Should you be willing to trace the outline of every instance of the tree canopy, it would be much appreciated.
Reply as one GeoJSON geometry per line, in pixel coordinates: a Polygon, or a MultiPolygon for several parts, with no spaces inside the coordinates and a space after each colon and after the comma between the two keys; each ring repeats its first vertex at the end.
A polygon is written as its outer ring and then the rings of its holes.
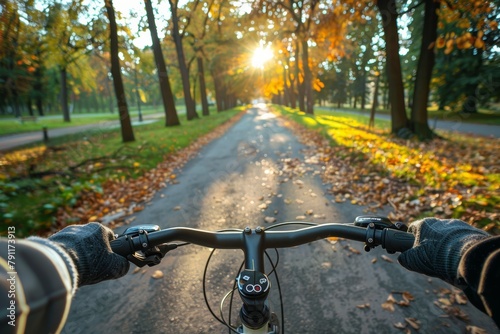
{"type": "MultiPolygon", "coordinates": [[[[458,110],[471,113],[500,99],[496,86],[500,79],[499,60],[499,7],[496,1],[437,0],[377,0],[284,0],[274,1],[194,0],[186,1],[162,0],[151,10],[149,20],[143,2],[134,6],[115,3],[119,57],[126,100],[157,106],[170,89],[172,97],[165,106],[166,113],[184,104],[190,119],[197,117],[196,104],[201,104],[204,115],[208,115],[208,105],[214,103],[219,111],[260,98],[298,108],[312,114],[317,103],[324,103],[365,109],[375,99],[381,107],[392,109],[393,132],[403,129],[419,132],[425,137],[428,131],[426,109],[432,102],[444,110],[458,110]],[[159,52],[141,38],[151,26],[151,19],[158,26],[159,52]],[[170,88],[160,90],[161,73],[165,73],[170,88]],[[373,96],[375,82],[379,82],[378,96],[373,96]],[[158,69],[162,59],[166,70],[158,69]]],[[[114,112],[118,100],[112,90],[109,24],[104,8],[108,1],[84,0],[68,0],[52,2],[41,0],[24,0],[14,2],[2,1],[0,15],[0,113],[19,116],[25,113],[60,114],[69,122],[71,113],[89,111],[114,112]]]]}

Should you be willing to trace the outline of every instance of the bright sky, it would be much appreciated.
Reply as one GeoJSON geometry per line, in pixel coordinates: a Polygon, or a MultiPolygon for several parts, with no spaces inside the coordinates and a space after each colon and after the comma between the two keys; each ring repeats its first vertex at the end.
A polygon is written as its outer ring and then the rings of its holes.
{"type": "MultiPolygon", "coordinates": [[[[149,30],[143,31],[138,31],[138,26],[141,16],[146,20],[146,12],[143,1],[128,1],[118,0],[113,3],[115,10],[121,12],[122,16],[122,23],[126,24],[129,27],[136,38],[133,44],[140,48],[152,45],[151,36],[149,30]],[[133,12],[133,16],[129,14],[133,12]]],[[[164,36],[165,21],[170,15],[170,9],[167,1],[163,1],[158,5],[156,1],[152,1],[155,14],[155,20],[157,27],[158,35],[161,40],[164,36]]]]}

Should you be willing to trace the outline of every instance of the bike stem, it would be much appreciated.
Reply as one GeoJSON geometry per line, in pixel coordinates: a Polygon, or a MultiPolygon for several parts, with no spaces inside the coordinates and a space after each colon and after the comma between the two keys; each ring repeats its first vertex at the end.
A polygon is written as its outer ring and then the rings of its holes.
{"type": "Polygon", "coordinates": [[[260,272],[264,272],[264,251],[265,253],[264,243],[265,233],[263,228],[259,227],[252,229],[246,227],[243,232],[244,247],[245,261],[245,268],[248,269],[260,272]]]}
{"type": "Polygon", "coordinates": [[[259,227],[253,230],[248,227],[244,229],[243,233],[245,260],[245,268],[239,275],[237,279],[238,285],[238,289],[243,305],[240,311],[240,318],[244,327],[251,330],[256,330],[265,328],[267,333],[269,321],[271,317],[271,313],[267,304],[267,298],[270,287],[270,283],[268,278],[264,273],[264,254],[265,250],[264,243],[265,233],[263,228],[259,227]]]}

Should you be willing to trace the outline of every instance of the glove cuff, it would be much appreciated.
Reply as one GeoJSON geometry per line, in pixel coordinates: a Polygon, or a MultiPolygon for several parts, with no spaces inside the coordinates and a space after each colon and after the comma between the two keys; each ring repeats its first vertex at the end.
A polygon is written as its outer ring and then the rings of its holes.
{"type": "Polygon", "coordinates": [[[56,243],[46,239],[38,237],[32,236],[27,239],[27,240],[41,244],[50,248],[55,251],[59,255],[60,255],[66,265],[68,270],[70,274],[71,280],[72,290],[71,292],[73,296],[78,286],[78,272],[75,264],[73,260],[66,250],[61,246],[56,243]]]}

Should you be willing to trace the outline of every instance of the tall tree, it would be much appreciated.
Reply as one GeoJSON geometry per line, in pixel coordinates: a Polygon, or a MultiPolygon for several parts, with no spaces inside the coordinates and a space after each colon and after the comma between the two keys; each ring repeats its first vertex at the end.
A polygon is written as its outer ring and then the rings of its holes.
{"type": "Polygon", "coordinates": [[[424,23],[422,31],[422,39],[420,52],[415,81],[413,100],[411,112],[411,124],[413,132],[421,139],[431,139],[435,136],[428,124],[428,110],[427,112],[429,98],[430,86],[435,58],[435,52],[432,46],[437,37],[437,30],[438,18],[437,14],[438,4],[435,0],[425,0],[425,4],[424,23]]]}
{"type": "Polygon", "coordinates": [[[118,37],[118,32],[115,15],[115,11],[113,5],[112,0],[105,0],[105,6],[110,26],[110,43],[111,65],[111,71],[113,78],[115,93],[118,105],[119,115],[121,126],[122,142],[128,142],[135,141],[133,130],[127,104],[121,73],[121,69],[119,56],[118,37]]]}
{"type": "Polygon", "coordinates": [[[63,113],[63,118],[65,122],[71,122],[68,95],[69,95],[68,84],[68,77],[71,66],[75,64],[85,55],[92,51],[89,47],[91,39],[94,39],[94,32],[90,29],[91,24],[83,21],[82,15],[88,11],[87,5],[84,4],[82,0],[73,0],[66,4],[54,3],[49,8],[46,28],[48,31],[47,38],[48,46],[51,51],[51,62],[57,65],[60,72],[61,94],[61,102],[63,113]]]}
{"type": "MultiPolygon", "coordinates": [[[[186,64],[186,60],[183,47],[183,39],[185,30],[184,26],[182,33],[179,26],[178,5],[178,0],[169,0],[171,14],[172,30],[172,35],[176,49],[182,81],[183,87],[184,96],[186,108],[187,119],[191,120],[199,117],[196,111],[196,107],[193,99],[191,95],[191,91],[188,68],[186,64]]],[[[196,8],[194,8],[194,12],[196,12],[196,8]]],[[[187,23],[189,25],[189,19],[187,23]]]]}
{"type": "Polygon", "coordinates": [[[211,0],[207,3],[205,8],[194,12],[192,9],[196,9],[200,0],[196,0],[193,4],[192,8],[189,8],[190,12],[195,16],[191,18],[191,24],[189,30],[189,35],[192,39],[190,44],[194,52],[194,57],[196,58],[197,68],[197,77],[200,88],[200,97],[202,108],[202,115],[207,116],[209,115],[209,111],[205,73],[205,66],[204,64],[206,57],[204,50],[204,40],[207,34],[209,19],[212,13],[212,8],[214,4],[215,0],[211,0]]]}
{"type": "Polygon", "coordinates": [[[398,15],[396,3],[396,0],[377,0],[377,6],[383,18],[383,27],[386,46],[386,69],[389,85],[390,92],[389,96],[391,107],[391,129],[392,133],[407,136],[408,131],[409,122],[405,109],[404,92],[400,59],[399,54],[399,43],[397,19],[398,15]],[[408,128],[407,132],[402,130],[408,128]]]}
{"type": "Polygon", "coordinates": [[[175,102],[170,83],[158,35],[151,0],[144,0],[147,15],[148,23],[153,45],[153,51],[157,67],[158,76],[160,84],[160,88],[166,117],[166,126],[174,126],[180,124],[175,105],[175,102]]]}

